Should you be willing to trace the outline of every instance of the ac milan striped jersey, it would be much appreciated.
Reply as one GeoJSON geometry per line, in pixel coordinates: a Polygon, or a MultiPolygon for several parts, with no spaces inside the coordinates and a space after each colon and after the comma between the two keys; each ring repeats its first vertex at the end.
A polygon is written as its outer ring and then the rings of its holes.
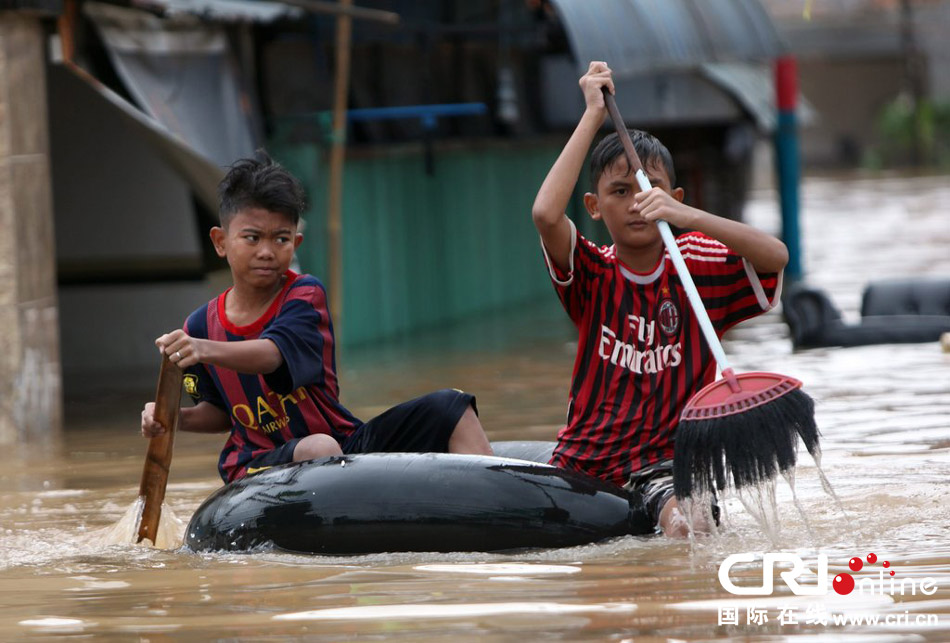
{"type": "Polygon", "coordinates": [[[185,370],[185,389],[197,403],[206,401],[229,413],[232,424],[230,436],[221,453],[218,466],[220,475],[227,482],[243,477],[249,460],[292,439],[318,433],[329,434],[341,443],[362,423],[340,403],[335,361],[333,328],[327,306],[325,287],[316,278],[287,271],[285,286],[261,318],[248,326],[236,326],[227,319],[225,308],[226,291],[191,314],[183,329],[191,337],[221,341],[240,341],[256,339],[269,339],[276,343],[284,362],[275,372],[268,374],[245,374],[208,364],[199,364],[185,370]]]}
{"type": "MultiPolygon", "coordinates": [[[[668,253],[664,254],[653,271],[645,275],[630,270],[617,258],[614,247],[599,247],[578,234],[572,223],[572,250],[570,272],[562,275],[545,252],[545,259],[560,300],[580,333],[571,386],[567,424],[560,432],[551,463],[624,485],[634,471],[663,460],[672,459],[674,434],[681,412],[689,399],[715,378],[716,366],[668,253]]],[[[771,308],[780,295],[781,274],[757,275],[749,263],[717,241],[698,232],[679,236],[677,242],[719,337],[731,326],[771,308]]]]}

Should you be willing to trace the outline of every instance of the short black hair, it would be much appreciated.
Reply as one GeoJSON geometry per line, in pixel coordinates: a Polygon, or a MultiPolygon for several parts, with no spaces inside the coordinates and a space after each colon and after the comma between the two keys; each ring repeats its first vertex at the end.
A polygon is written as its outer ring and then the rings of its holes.
{"type": "MultiPolygon", "coordinates": [[[[644,166],[659,163],[665,170],[670,180],[671,187],[676,187],[676,178],[672,156],[666,146],[654,136],[646,131],[634,129],[628,129],[631,138],[636,152],[644,166]]],[[[615,164],[619,158],[625,158],[625,151],[617,133],[611,133],[600,141],[591,153],[590,170],[591,190],[596,193],[599,180],[604,172],[615,164]]]]}
{"type": "Polygon", "coordinates": [[[233,164],[218,186],[219,206],[219,218],[221,225],[226,227],[235,214],[249,208],[258,208],[286,215],[297,225],[305,206],[304,191],[299,181],[287,170],[271,158],[263,149],[258,149],[254,158],[240,159],[233,164]]]}

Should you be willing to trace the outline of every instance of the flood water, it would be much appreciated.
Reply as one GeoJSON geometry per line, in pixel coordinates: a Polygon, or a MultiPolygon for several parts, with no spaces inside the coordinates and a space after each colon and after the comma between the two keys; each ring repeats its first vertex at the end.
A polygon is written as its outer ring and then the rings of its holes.
{"type": "MultiPolygon", "coordinates": [[[[950,357],[937,343],[793,351],[780,313],[773,313],[743,326],[727,338],[726,347],[737,371],[766,370],[797,376],[816,400],[824,454],[822,465],[841,500],[842,509],[822,490],[813,462],[804,454],[794,484],[809,523],[803,523],[784,480],[777,485],[781,530],[769,537],[736,498],[727,499],[723,534],[692,543],[630,537],[588,547],[516,554],[388,554],[350,558],[195,553],[107,543],[101,530],[115,524],[135,500],[146,446],[138,434],[138,411],[148,393],[70,401],[63,441],[48,447],[0,452],[0,640],[78,638],[108,641],[270,640],[283,637],[330,641],[359,636],[379,640],[655,640],[950,641],[950,357]],[[829,578],[848,571],[848,559],[876,554],[878,560],[851,574],[874,589],[849,595],[795,596],[776,576],[774,596],[735,597],[724,590],[716,574],[727,555],[746,553],[797,553],[811,570],[827,555],[829,578]],[[906,591],[892,591],[884,560],[906,591]],[[836,625],[835,616],[873,621],[836,625]]],[[[349,352],[341,359],[344,402],[365,419],[394,403],[435,388],[452,386],[476,392],[482,419],[492,439],[552,439],[563,420],[574,349],[572,329],[552,295],[548,304],[425,336],[412,345],[349,352]]],[[[809,178],[802,187],[805,266],[810,282],[828,291],[849,320],[857,319],[861,290],[868,280],[914,275],[950,277],[950,182],[946,177],[809,178]]],[[[166,499],[171,510],[184,521],[220,483],[214,468],[222,437],[180,434],[166,499]]],[[[774,192],[756,192],[746,214],[750,222],[774,233],[780,224],[774,192]]],[[[732,578],[744,586],[761,584],[761,564],[733,568],[732,578]]]]}

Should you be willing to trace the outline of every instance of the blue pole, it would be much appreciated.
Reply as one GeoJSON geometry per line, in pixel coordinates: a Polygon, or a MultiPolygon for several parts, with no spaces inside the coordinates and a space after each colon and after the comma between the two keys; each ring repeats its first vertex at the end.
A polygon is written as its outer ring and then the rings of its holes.
{"type": "Polygon", "coordinates": [[[785,271],[786,277],[792,281],[799,281],[803,278],[802,249],[799,219],[800,162],[796,113],[797,93],[797,73],[795,61],[791,56],[778,59],[776,63],[776,80],[778,112],[775,145],[780,206],[782,219],[782,238],[789,251],[789,261],[785,271]]]}
{"type": "Polygon", "coordinates": [[[359,108],[347,110],[347,119],[351,121],[370,120],[386,120],[411,118],[430,119],[434,122],[434,117],[449,116],[465,116],[486,114],[488,110],[484,103],[457,103],[453,104],[442,104],[399,106],[372,108],[359,108]]]}

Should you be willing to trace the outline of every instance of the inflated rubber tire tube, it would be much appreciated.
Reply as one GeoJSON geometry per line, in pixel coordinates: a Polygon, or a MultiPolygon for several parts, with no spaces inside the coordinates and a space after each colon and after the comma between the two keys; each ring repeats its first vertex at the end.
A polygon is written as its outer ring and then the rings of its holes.
{"type": "Polygon", "coordinates": [[[351,455],[278,466],[227,485],[213,493],[195,513],[186,531],[185,545],[193,551],[242,551],[271,548],[288,552],[322,554],[354,554],[419,551],[495,551],[576,546],[623,535],[652,533],[653,527],[639,503],[620,488],[597,479],[546,465],[518,459],[470,455],[393,453],[351,455]]]}
{"type": "Polygon", "coordinates": [[[863,293],[860,324],[846,323],[828,295],[822,290],[799,283],[788,287],[783,298],[783,314],[788,324],[794,349],[836,346],[849,347],[879,344],[925,343],[938,341],[942,334],[950,331],[950,280],[918,280],[892,280],[870,283],[863,293]]]}
{"type": "Polygon", "coordinates": [[[551,460],[552,455],[557,443],[554,441],[496,441],[491,444],[494,454],[499,457],[519,459],[545,464],[551,460]]]}

